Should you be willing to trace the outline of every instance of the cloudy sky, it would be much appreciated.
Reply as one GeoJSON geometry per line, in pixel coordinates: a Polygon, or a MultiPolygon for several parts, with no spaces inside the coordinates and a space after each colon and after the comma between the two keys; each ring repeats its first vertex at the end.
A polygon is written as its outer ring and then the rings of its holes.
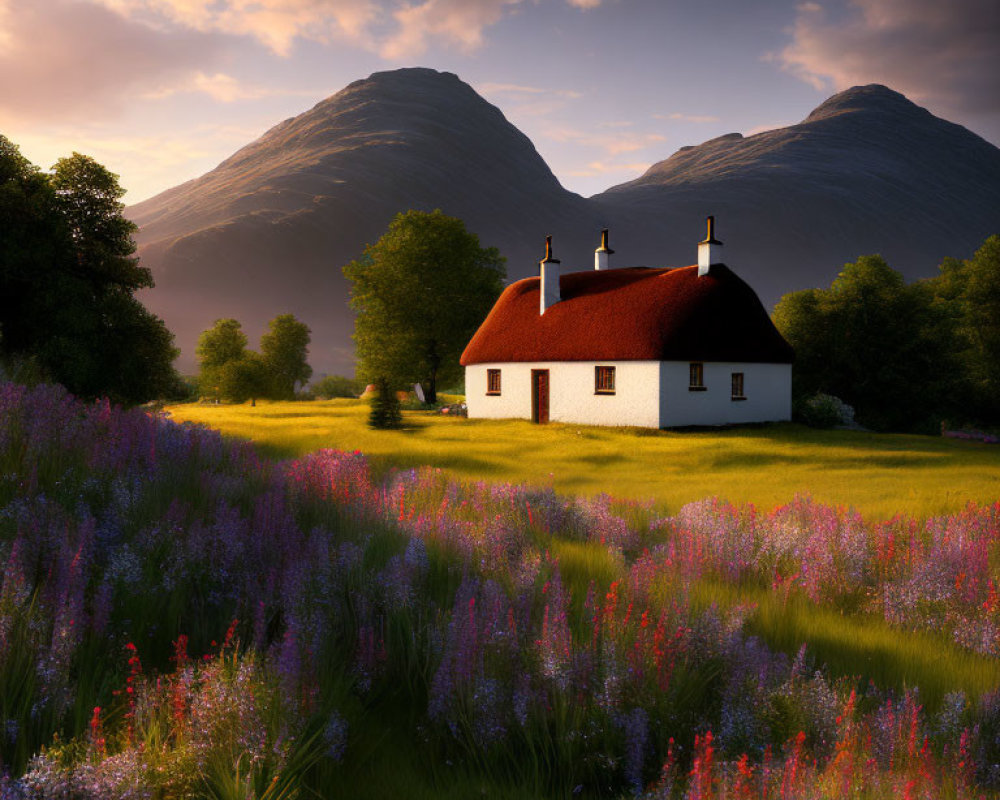
{"type": "Polygon", "coordinates": [[[132,203],[204,172],[281,120],[299,113],[353,81],[373,72],[405,66],[426,66],[458,73],[526,133],[566,187],[587,196],[633,177],[680,147],[736,130],[745,134],[799,121],[831,93],[858,84],[880,82],[1000,146],[1000,2],[994,0],[435,0],[0,0],[0,132],[21,146],[23,154],[43,168],[74,151],[92,155],[119,175],[132,203]]]}

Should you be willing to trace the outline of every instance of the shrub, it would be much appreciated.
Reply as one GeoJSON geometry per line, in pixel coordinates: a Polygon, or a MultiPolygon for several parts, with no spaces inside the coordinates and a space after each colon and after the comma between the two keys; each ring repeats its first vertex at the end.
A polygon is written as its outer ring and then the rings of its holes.
{"type": "Polygon", "coordinates": [[[357,379],[339,375],[327,375],[311,387],[313,396],[324,399],[341,398],[357,398],[365,387],[357,379]]]}
{"type": "Polygon", "coordinates": [[[797,415],[804,424],[817,428],[832,428],[839,425],[850,425],[854,423],[854,409],[837,397],[821,393],[817,393],[803,400],[797,410],[797,415]]]}
{"type": "Polygon", "coordinates": [[[400,427],[402,422],[402,416],[400,402],[396,394],[390,390],[388,382],[384,377],[377,380],[377,393],[372,402],[372,408],[369,418],[369,426],[376,429],[392,429],[400,427]]]}

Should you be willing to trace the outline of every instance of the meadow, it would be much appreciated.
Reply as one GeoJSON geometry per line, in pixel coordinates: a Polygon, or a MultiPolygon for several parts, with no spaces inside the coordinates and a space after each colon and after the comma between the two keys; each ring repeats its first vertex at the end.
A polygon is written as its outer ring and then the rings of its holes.
{"type": "MultiPolygon", "coordinates": [[[[279,453],[280,439],[264,455],[252,444],[137,410],[78,402],[56,387],[0,386],[0,798],[580,797],[707,798],[970,798],[1000,794],[1000,504],[994,499],[931,515],[872,515],[803,496],[757,507],[720,498],[722,486],[694,501],[659,503],[601,492],[564,494],[552,479],[536,486],[497,479],[463,480],[441,468],[392,466],[391,450],[371,459],[364,451],[377,437],[351,448],[279,453]]],[[[871,448],[889,454],[891,441],[972,470],[984,446],[872,438],[871,448]]],[[[456,437],[485,426],[427,418],[394,435],[401,441],[431,430],[456,437]]],[[[813,433],[790,427],[752,432],[793,447],[817,448],[813,433]]],[[[633,431],[610,431],[607,442],[667,442],[688,434],[640,437],[633,431]]],[[[567,427],[538,434],[573,441],[567,427]]]]}
{"type": "Polygon", "coordinates": [[[540,427],[521,420],[472,420],[419,411],[404,411],[407,428],[401,432],[372,430],[366,426],[369,404],[352,399],[311,402],[232,405],[189,404],[167,407],[174,420],[200,422],[229,435],[251,439],[268,456],[292,459],[323,448],[361,450],[376,469],[436,466],[457,480],[510,482],[549,487],[561,494],[592,496],[602,493],[653,503],[663,511],[677,511],[683,504],[714,496],[768,510],[804,494],[825,505],[850,507],[872,518],[889,518],[900,512],[917,518],[958,512],[970,502],[989,503],[1000,497],[1000,447],[926,436],[812,429],[792,424],[681,432],[555,424],[540,427]]]}

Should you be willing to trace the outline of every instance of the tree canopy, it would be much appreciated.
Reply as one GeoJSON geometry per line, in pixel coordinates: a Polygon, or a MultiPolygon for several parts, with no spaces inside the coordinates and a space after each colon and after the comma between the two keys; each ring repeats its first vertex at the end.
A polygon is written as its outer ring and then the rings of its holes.
{"type": "Polygon", "coordinates": [[[239,358],[231,361],[220,369],[218,375],[219,385],[218,390],[220,395],[235,402],[244,402],[249,399],[252,405],[256,405],[256,399],[263,397],[274,397],[274,382],[265,360],[259,353],[248,351],[239,358]]]}
{"type": "Polygon", "coordinates": [[[267,331],[261,336],[260,351],[273,384],[272,391],[277,398],[291,399],[294,395],[296,384],[307,382],[312,374],[312,369],[307,362],[308,350],[311,332],[308,326],[298,320],[291,314],[282,314],[271,320],[267,331]]]}
{"type": "Polygon", "coordinates": [[[243,358],[246,352],[247,338],[243,332],[240,321],[230,318],[223,318],[215,321],[212,327],[200,334],[196,347],[196,356],[199,366],[199,386],[203,394],[217,396],[221,393],[222,372],[227,365],[243,358]]]}
{"type": "Polygon", "coordinates": [[[385,234],[374,244],[367,247],[362,257],[345,266],[344,273],[351,282],[351,306],[356,312],[354,339],[356,347],[358,377],[369,383],[384,377],[392,389],[420,381],[428,402],[435,402],[438,385],[461,378],[460,354],[502,291],[505,275],[504,260],[495,247],[482,248],[476,235],[467,231],[462,221],[445,215],[439,210],[427,213],[413,210],[396,215],[385,234]]]}
{"type": "Polygon", "coordinates": [[[797,351],[792,383],[796,401],[817,392],[835,395],[856,407],[859,421],[874,428],[899,430],[932,429],[942,416],[989,424],[1000,422],[1000,407],[995,400],[1000,382],[1000,239],[993,235],[969,261],[944,260],[937,277],[909,284],[879,256],[864,256],[846,266],[828,289],[810,289],[784,295],[772,313],[776,326],[797,351]]]}
{"type": "Polygon", "coordinates": [[[247,338],[243,332],[240,321],[230,318],[216,320],[211,328],[205,331],[200,335],[196,348],[196,355],[200,365],[204,368],[211,368],[220,367],[230,361],[240,358],[243,354],[247,345],[247,338]]]}
{"type": "Polygon", "coordinates": [[[309,328],[290,314],[283,314],[271,320],[268,329],[261,338],[261,353],[247,350],[248,341],[239,321],[231,318],[217,319],[212,327],[200,335],[196,350],[199,367],[199,386],[202,394],[237,402],[254,401],[258,398],[287,399],[294,397],[296,382],[305,382],[313,372],[306,360],[310,338],[309,328]]]}
{"type": "Polygon", "coordinates": [[[0,357],[7,361],[27,360],[36,364],[42,374],[84,398],[105,395],[116,401],[134,403],[165,395],[176,389],[179,380],[171,365],[177,354],[171,335],[161,320],[148,312],[132,293],[153,284],[149,271],[139,265],[132,237],[136,226],[123,216],[122,190],[115,175],[91,158],[77,153],[59,160],[48,175],[27,161],[12,142],[0,135],[0,357]]]}
{"type": "Polygon", "coordinates": [[[948,336],[959,365],[961,394],[967,413],[989,424],[1000,424],[1000,234],[989,237],[970,259],[962,261],[948,259],[942,266],[940,275],[925,283],[944,335],[948,336]]]}

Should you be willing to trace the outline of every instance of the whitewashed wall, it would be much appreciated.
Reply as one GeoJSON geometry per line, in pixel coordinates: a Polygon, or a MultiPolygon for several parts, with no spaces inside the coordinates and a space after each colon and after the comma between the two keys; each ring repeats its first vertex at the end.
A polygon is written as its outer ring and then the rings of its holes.
{"type": "Polygon", "coordinates": [[[466,400],[470,417],[531,419],[532,369],[548,369],[550,378],[549,420],[599,425],[657,427],[696,425],[713,425],[786,420],[791,419],[791,364],[704,363],[704,391],[689,392],[689,362],[619,361],[597,362],[558,362],[478,364],[466,367],[466,400]],[[616,394],[598,396],[594,391],[594,368],[597,363],[616,367],[616,394]],[[486,395],[487,369],[501,369],[501,395],[486,395]],[[744,401],[731,400],[731,376],[733,372],[744,372],[744,401]]]}
{"type": "Polygon", "coordinates": [[[704,391],[689,391],[689,362],[660,362],[660,427],[695,425],[714,425],[791,420],[791,364],[730,363],[704,362],[703,373],[704,391]],[[744,394],[747,400],[735,401],[731,399],[731,374],[740,371],[744,374],[744,394]]]}
{"type": "Polygon", "coordinates": [[[551,421],[575,422],[598,425],[658,427],[660,418],[658,391],[660,380],[660,364],[654,361],[603,361],[599,362],[555,362],[478,364],[466,367],[466,400],[470,417],[491,418],[531,418],[532,369],[549,369],[549,416],[551,421]],[[616,367],[616,393],[612,395],[595,395],[595,364],[616,367]],[[501,369],[501,396],[486,395],[487,369],[501,369]]]}

